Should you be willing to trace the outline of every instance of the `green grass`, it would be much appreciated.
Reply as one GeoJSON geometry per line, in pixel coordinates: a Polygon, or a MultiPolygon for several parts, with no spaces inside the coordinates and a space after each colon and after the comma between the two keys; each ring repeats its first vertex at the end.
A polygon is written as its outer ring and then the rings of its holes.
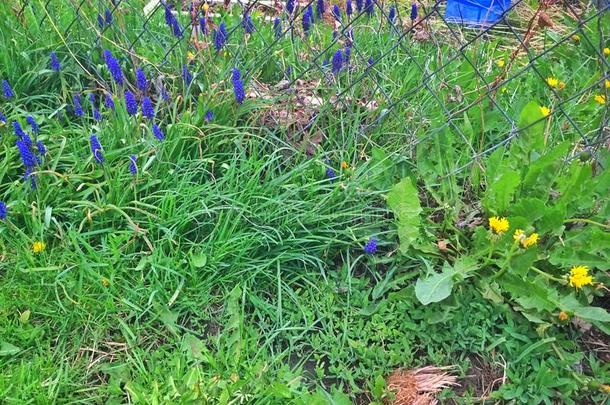
{"type": "MultiPolygon", "coordinates": [[[[224,55],[205,49],[195,54],[193,85],[185,87],[179,72],[193,46],[184,40],[166,56],[174,41],[159,11],[148,23],[148,31],[137,40],[144,22],[139,1],[124,1],[102,39],[96,34],[99,4],[85,1],[79,22],[63,35],[75,15],[68,2],[51,1],[46,13],[42,1],[34,1],[18,19],[13,8],[0,5],[0,78],[9,80],[18,96],[13,100],[1,99],[0,110],[8,119],[0,127],[0,200],[8,202],[9,217],[0,223],[0,403],[250,403],[271,404],[380,403],[391,397],[383,381],[396,367],[452,366],[463,387],[438,394],[444,403],[473,403],[493,391],[487,402],[543,403],[602,403],[609,398],[599,387],[610,382],[607,354],[587,343],[603,335],[607,322],[585,333],[580,326],[559,322],[555,306],[542,315],[544,300],[533,310],[485,273],[495,269],[484,226],[488,215],[507,215],[516,224],[537,213],[539,200],[555,193],[568,197],[548,200],[549,210],[593,222],[561,227],[550,220],[539,251],[522,275],[524,284],[534,282],[528,267],[559,278],[575,257],[594,268],[596,281],[608,283],[608,242],[607,153],[585,143],[595,141],[607,111],[592,98],[603,91],[604,68],[595,51],[607,38],[607,15],[595,19],[589,9],[580,27],[566,16],[567,31],[545,35],[547,54],[536,48],[516,59],[504,91],[486,93],[485,85],[502,73],[495,61],[508,58],[517,41],[499,33],[477,39],[468,29],[458,32],[472,42],[461,55],[451,33],[433,25],[434,40],[419,42],[407,37],[396,47],[398,35],[378,16],[356,20],[351,67],[335,78],[312,62],[330,59],[339,46],[332,43],[331,26],[317,23],[307,41],[296,35],[274,42],[272,25],[253,15],[259,31],[246,40],[240,28],[232,34],[224,55]],[[119,57],[128,82],[134,82],[133,66],[142,66],[151,80],[161,73],[171,101],[157,104],[157,121],[166,133],[166,141],[156,142],[145,119],[129,117],[100,55],[107,48],[119,57]],[[23,181],[23,169],[10,122],[34,115],[49,153],[37,169],[37,189],[23,181]],[[418,281],[465,257],[482,261],[480,272],[455,277],[452,295],[437,303],[422,306],[415,287],[418,281]],[[401,249],[404,236],[386,199],[395,184],[406,177],[416,185],[423,212],[415,217],[417,240],[406,250],[401,249]],[[93,122],[85,95],[94,90],[99,100],[104,91],[116,93],[117,112],[102,109],[104,121],[93,122]],[[238,107],[233,99],[230,72],[235,65],[243,71],[246,89],[257,94],[238,107]],[[552,108],[552,117],[523,130],[523,112],[531,101],[552,108]],[[508,196],[494,175],[510,169],[525,179],[508,196]],[[105,164],[96,164],[90,152],[89,135],[97,134],[104,148],[105,164]],[[71,112],[72,94],[82,92],[86,118],[76,119],[71,112]],[[551,75],[565,81],[567,87],[555,97],[543,80],[551,75]],[[275,85],[302,76],[304,81],[296,87],[302,100],[275,85]],[[59,74],[48,69],[48,52],[57,51],[63,66],[59,74]],[[290,125],[270,119],[274,112],[303,115],[290,125]],[[377,255],[365,255],[362,247],[373,236],[380,240],[377,255]],[[518,128],[521,132],[511,146],[490,151],[518,128]],[[129,155],[138,155],[138,175],[129,174],[129,155]],[[38,255],[31,250],[34,241],[44,241],[47,247],[38,255]],[[578,27],[582,41],[575,45],[567,35],[578,27]],[[212,123],[203,120],[207,109],[215,111],[212,123]],[[569,153],[558,153],[562,141],[569,143],[569,153]],[[325,174],[330,166],[339,176],[333,180],[325,174]],[[540,135],[545,139],[543,147],[532,146],[540,135]],[[555,152],[561,159],[545,164],[555,152]],[[132,56],[124,51],[133,42],[132,56]]],[[[579,296],[593,307],[607,307],[607,297],[602,288],[579,296]]],[[[219,11],[229,28],[240,24],[239,8],[219,11]]],[[[565,293],[561,309],[577,299],[565,293]]]]}

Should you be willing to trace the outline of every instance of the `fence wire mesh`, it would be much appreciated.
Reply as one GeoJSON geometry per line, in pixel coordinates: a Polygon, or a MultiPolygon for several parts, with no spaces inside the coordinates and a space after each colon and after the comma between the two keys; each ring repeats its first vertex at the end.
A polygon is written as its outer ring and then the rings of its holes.
{"type": "Polygon", "coordinates": [[[578,139],[577,151],[593,155],[609,141],[608,107],[597,108],[593,99],[607,96],[610,71],[608,4],[571,1],[514,1],[496,21],[476,26],[451,23],[445,13],[446,1],[390,2],[373,0],[339,1],[317,0],[281,3],[277,1],[230,1],[207,3],[202,1],[80,0],[27,1],[13,6],[16,15],[24,21],[36,21],[39,29],[25,29],[25,35],[48,34],[58,39],[56,52],[75,65],[86,80],[77,90],[78,83],[71,83],[72,91],[95,91],[106,95],[114,91],[102,55],[107,48],[116,55],[128,76],[127,87],[135,90],[135,68],[143,68],[154,81],[154,97],[161,98],[169,88],[184,90],[168,96],[205,110],[228,109],[231,103],[218,103],[218,94],[230,101],[232,97],[231,77],[233,69],[240,69],[247,100],[239,114],[253,124],[282,133],[287,144],[301,148],[308,154],[315,154],[328,131],[358,130],[358,141],[369,142],[371,134],[401,134],[403,141],[399,152],[415,158],[429,147],[442,147],[448,140],[462,151],[451,166],[437,168],[440,179],[463,171],[497,148],[522,135],[534,125],[545,125],[547,140],[578,139]],[[523,124],[519,114],[527,98],[527,89],[545,87],[546,100],[534,100],[542,106],[540,118],[523,124]],[[579,53],[581,64],[597,64],[601,73],[598,77],[580,77],[580,66],[564,64],[566,53],[579,53]],[[577,114],[582,108],[591,112],[577,114]]]}

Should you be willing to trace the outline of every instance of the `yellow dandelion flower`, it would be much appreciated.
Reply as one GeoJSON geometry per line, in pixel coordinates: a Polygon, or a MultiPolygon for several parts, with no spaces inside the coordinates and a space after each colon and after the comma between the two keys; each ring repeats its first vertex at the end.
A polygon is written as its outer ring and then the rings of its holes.
{"type": "Polygon", "coordinates": [[[547,84],[551,87],[553,88],[557,88],[559,85],[559,81],[557,78],[553,77],[548,77],[546,80],[547,84]]]}
{"type": "Polygon", "coordinates": [[[605,95],[599,94],[597,95],[595,95],[594,100],[598,103],[602,105],[604,105],[606,103],[606,99],[605,95]]]}
{"type": "Polygon", "coordinates": [[[505,61],[502,59],[496,61],[496,65],[501,68],[505,66],[505,61]]]}
{"type": "Polygon", "coordinates": [[[539,233],[533,233],[528,237],[522,229],[516,229],[513,235],[514,240],[519,243],[524,248],[528,248],[534,245],[536,245],[539,239],[539,233]]]}
{"type": "Polygon", "coordinates": [[[605,87],[606,89],[610,89],[610,80],[606,79],[605,82],[605,87]]]}
{"type": "Polygon", "coordinates": [[[349,168],[349,166],[347,162],[346,161],[342,161],[341,164],[341,169],[345,170],[349,168]]]}
{"type": "Polygon", "coordinates": [[[40,241],[35,241],[32,246],[32,250],[34,254],[38,254],[44,251],[46,247],[46,245],[44,242],[40,241]]]}
{"type": "Polygon", "coordinates": [[[580,265],[582,266],[575,266],[570,270],[570,274],[568,278],[570,286],[574,287],[578,289],[584,286],[589,285],[593,283],[593,277],[589,275],[589,267],[580,265]]]}
{"type": "Polygon", "coordinates": [[[566,321],[569,317],[569,316],[566,312],[562,311],[561,311],[558,316],[558,319],[561,321],[566,321]]]}
{"type": "Polygon", "coordinates": [[[108,279],[105,277],[104,276],[101,280],[101,284],[105,287],[108,287],[110,283],[108,279]]]}
{"type": "Polygon", "coordinates": [[[191,61],[195,58],[195,55],[191,52],[189,51],[187,54],[187,58],[190,62],[191,61]]]}
{"type": "Polygon", "coordinates": [[[506,218],[494,216],[489,218],[489,226],[491,231],[496,234],[501,234],[505,232],[509,229],[509,222],[506,218]]]}
{"type": "Polygon", "coordinates": [[[210,6],[206,3],[204,3],[202,7],[203,11],[206,12],[208,11],[209,7],[210,6]]]}
{"type": "Polygon", "coordinates": [[[540,111],[544,117],[548,117],[549,116],[551,112],[550,108],[549,108],[545,106],[541,106],[540,109],[540,111]]]}
{"type": "Polygon", "coordinates": [[[610,385],[602,384],[601,386],[601,390],[607,393],[610,393],[610,385]]]}
{"type": "Polygon", "coordinates": [[[610,49],[609,47],[605,47],[603,50],[603,54],[606,56],[610,56],[610,49]]]}
{"type": "Polygon", "coordinates": [[[573,34],[571,38],[575,43],[579,43],[581,38],[580,37],[578,34],[573,34]]]}
{"type": "Polygon", "coordinates": [[[506,93],[508,90],[508,88],[506,87],[502,87],[501,89],[501,93],[506,93]]]}

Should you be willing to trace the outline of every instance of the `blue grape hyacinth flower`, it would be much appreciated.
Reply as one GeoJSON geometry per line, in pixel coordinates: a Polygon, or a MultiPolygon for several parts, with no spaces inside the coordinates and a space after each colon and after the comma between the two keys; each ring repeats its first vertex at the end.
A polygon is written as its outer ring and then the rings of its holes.
{"type": "Polygon", "coordinates": [[[396,17],[396,7],[393,5],[391,5],[389,10],[388,17],[390,24],[394,24],[396,17]]]}
{"type": "Polygon", "coordinates": [[[279,17],[276,17],[274,20],[274,30],[275,36],[276,38],[280,38],[282,33],[282,28],[281,21],[279,17]]]}
{"type": "Polygon", "coordinates": [[[250,15],[246,14],[243,18],[242,21],[242,25],[246,34],[251,34],[255,31],[255,27],[250,15]]]}
{"type": "Polygon", "coordinates": [[[126,108],[127,111],[129,115],[134,115],[137,113],[138,109],[137,102],[135,96],[131,91],[127,90],[125,93],[124,97],[126,108]]]}
{"type": "Polygon", "coordinates": [[[373,15],[374,13],[374,5],[373,0],[365,0],[365,11],[368,15],[369,17],[373,15]]]}
{"type": "Polygon", "coordinates": [[[208,110],[206,113],[204,118],[207,123],[208,121],[208,123],[212,121],[214,116],[212,110],[208,110]]]}
{"type": "Polygon", "coordinates": [[[5,202],[0,200],[0,220],[4,220],[7,218],[8,210],[7,206],[5,202]]]}
{"type": "Polygon", "coordinates": [[[225,22],[221,22],[221,23],[218,28],[214,32],[214,46],[217,52],[219,52],[223,48],[226,43],[228,39],[228,32],[226,28],[225,22]]]}
{"type": "Polygon", "coordinates": [[[74,95],[73,96],[73,104],[74,114],[78,117],[82,117],[84,116],[84,112],[82,107],[81,98],[80,94],[76,94],[74,95]]]}
{"type": "Polygon", "coordinates": [[[306,35],[308,35],[311,28],[312,23],[313,19],[313,15],[311,13],[309,9],[308,9],[303,13],[302,20],[302,24],[303,30],[306,35]]]}
{"type": "Polygon", "coordinates": [[[332,65],[332,73],[335,75],[341,70],[343,62],[343,55],[341,49],[338,49],[333,56],[331,61],[332,65]]]}
{"type": "Polygon", "coordinates": [[[45,146],[42,141],[37,141],[36,144],[37,150],[40,155],[44,157],[46,154],[47,150],[45,146]]]}
{"type": "Polygon", "coordinates": [[[107,93],[104,98],[104,103],[105,107],[111,110],[115,110],[115,105],[113,97],[110,93],[107,93]]]}
{"type": "Polygon", "coordinates": [[[357,11],[360,12],[362,12],[364,1],[365,0],[356,0],[357,11]]]}
{"type": "Polygon", "coordinates": [[[105,159],[104,159],[102,147],[96,135],[92,134],[90,137],[90,149],[95,161],[100,164],[103,164],[105,159]]]}
{"type": "Polygon", "coordinates": [[[345,64],[349,64],[351,56],[351,48],[350,46],[346,46],[344,50],[344,62],[345,64]]]}
{"type": "Polygon", "coordinates": [[[5,98],[11,98],[15,97],[15,96],[14,92],[9,83],[7,80],[2,80],[2,84],[3,92],[5,98]]]}
{"type": "Polygon", "coordinates": [[[352,17],[351,16],[353,13],[353,9],[352,0],[347,0],[346,5],[346,13],[348,17],[352,17]]]}
{"type": "Polygon", "coordinates": [[[341,22],[341,12],[340,8],[336,3],[333,7],[333,17],[334,17],[336,21],[341,22]]]}
{"type": "Polygon", "coordinates": [[[202,34],[205,35],[209,34],[208,33],[207,22],[205,17],[201,17],[199,20],[200,29],[202,34]]]}
{"type": "Polygon", "coordinates": [[[182,77],[184,81],[187,86],[191,84],[193,78],[189,70],[188,71],[188,66],[185,64],[183,64],[182,67],[182,77]]]}
{"type": "Polygon", "coordinates": [[[112,13],[110,9],[106,8],[104,15],[105,15],[105,22],[107,25],[111,25],[113,21],[113,18],[112,13]]]}
{"type": "Polygon", "coordinates": [[[30,115],[29,114],[26,118],[26,120],[31,127],[32,133],[37,134],[40,132],[40,129],[37,123],[34,118],[30,115]]]}
{"type": "Polygon", "coordinates": [[[142,114],[144,117],[150,120],[154,119],[155,114],[154,111],[154,107],[150,98],[148,97],[144,97],[142,101],[142,107],[141,105],[142,114]]]}
{"type": "Polygon", "coordinates": [[[375,237],[371,237],[364,246],[363,250],[366,254],[370,255],[374,255],[377,251],[377,240],[375,237]]]}
{"type": "Polygon", "coordinates": [[[153,135],[158,141],[162,141],[165,139],[165,135],[158,125],[157,124],[153,124],[152,127],[152,131],[153,135]]]}
{"type": "Polygon", "coordinates": [[[291,15],[293,14],[295,7],[295,0],[287,0],[286,3],[286,9],[288,14],[291,15]]]}
{"type": "Polygon", "coordinates": [[[241,74],[238,68],[234,68],[232,72],[232,80],[234,91],[235,99],[238,104],[242,104],[245,98],[245,93],[242,80],[241,79],[241,74]]]}
{"type": "Polygon", "coordinates": [[[93,111],[92,113],[94,120],[99,122],[100,121],[102,120],[102,117],[100,112],[98,108],[94,107],[93,106],[93,111]]]}
{"type": "Polygon", "coordinates": [[[32,142],[29,136],[26,133],[24,136],[16,141],[16,145],[19,151],[21,159],[23,164],[26,168],[26,172],[28,171],[32,171],[37,164],[37,160],[32,150],[32,142]]]}
{"type": "Polygon", "coordinates": [[[104,57],[107,67],[109,70],[113,79],[118,85],[122,86],[124,83],[123,73],[118,61],[113,55],[110,50],[103,50],[104,57]]]}
{"type": "Polygon", "coordinates": [[[138,89],[142,91],[142,92],[146,92],[146,91],[148,87],[148,81],[144,72],[141,68],[137,68],[136,71],[136,82],[138,89]]]}
{"type": "Polygon", "coordinates": [[[103,29],[105,25],[105,22],[103,16],[100,14],[98,14],[97,17],[97,22],[100,29],[103,29]]]}
{"type": "Polygon", "coordinates": [[[15,135],[19,138],[23,138],[26,135],[18,121],[13,121],[12,123],[15,135]]]}
{"type": "Polygon", "coordinates": [[[325,12],[325,5],[324,0],[317,0],[316,7],[316,14],[318,19],[320,20],[324,14],[325,12]]]}
{"type": "Polygon", "coordinates": [[[336,173],[333,168],[329,167],[326,170],[326,175],[333,183],[336,178],[336,173]]]}
{"type": "Polygon", "coordinates": [[[138,169],[136,164],[137,158],[137,156],[133,154],[129,156],[130,163],[129,166],[129,170],[132,175],[133,176],[134,176],[138,173],[138,169]]]}
{"type": "Polygon", "coordinates": [[[53,71],[58,72],[60,71],[61,67],[61,65],[56,53],[55,52],[51,52],[50,55],[50,67],[53,71]]]}
{"type": "Polygon", "coordinates": [[[0,113],[0,122],[6,123],[7,121],[7,119],[5,115],[1,112],[0,113]]]}
{"type": "Polygon", "coordinates": [[[418,8],[416,3],[412,3],[411,8],[410,18],[413,22],[417,19],[418,15],[418,8]]]}

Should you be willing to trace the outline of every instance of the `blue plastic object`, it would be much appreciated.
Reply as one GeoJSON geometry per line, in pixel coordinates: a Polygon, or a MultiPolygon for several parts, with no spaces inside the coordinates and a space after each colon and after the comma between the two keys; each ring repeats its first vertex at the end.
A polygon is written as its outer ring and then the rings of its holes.
{"type": "Polygon", "coordinates": [[[500,20],[502,16],[510,7],[511,0],[447,0],[445,19],[449,22],[478,27],[483,26],[488,26],[500,20]]]}

